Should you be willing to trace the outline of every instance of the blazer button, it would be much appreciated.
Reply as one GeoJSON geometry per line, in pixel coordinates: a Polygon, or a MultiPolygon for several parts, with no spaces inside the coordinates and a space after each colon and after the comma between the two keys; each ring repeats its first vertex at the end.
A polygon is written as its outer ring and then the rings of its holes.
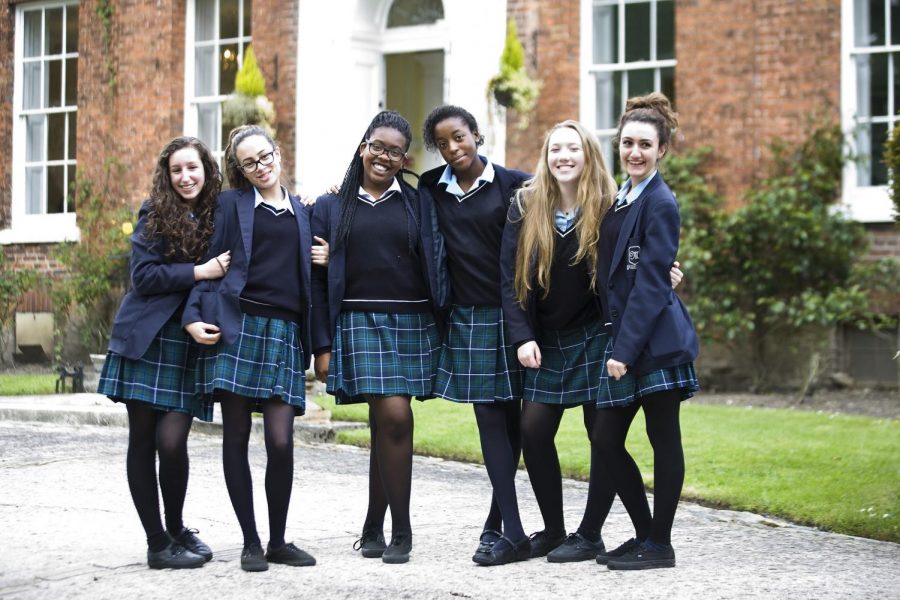
{"type": "Polygon", "coordinates": [[[611,313],[610,312],[612,318],[618,318],[618,313],[616,310],[612,310],[611,313]]]}

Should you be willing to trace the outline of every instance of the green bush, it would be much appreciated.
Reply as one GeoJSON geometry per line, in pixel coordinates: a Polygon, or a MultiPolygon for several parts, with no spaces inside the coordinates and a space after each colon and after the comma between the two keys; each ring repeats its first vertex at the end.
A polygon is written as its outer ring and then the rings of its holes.
{"type": "Polygon", "coordinates": [[[889,186],[888,190],[894,205],[895,217],[896,221],[900,222],[900,176],[896,175],[900,173],[900,121],[891,132],[885,143],[884,154],[883,160],[888,169],[890,176],[889,186]]]}
{"type": "Polygon", "coordinates": [[[6,333],[13,324],[17,305],[23,295],[33,287],[37,279],[36,272],[13,268],[4,251],[0,250],[0,363],[6,361],[10,350],[7,346],[7,338],[6,333]]]}

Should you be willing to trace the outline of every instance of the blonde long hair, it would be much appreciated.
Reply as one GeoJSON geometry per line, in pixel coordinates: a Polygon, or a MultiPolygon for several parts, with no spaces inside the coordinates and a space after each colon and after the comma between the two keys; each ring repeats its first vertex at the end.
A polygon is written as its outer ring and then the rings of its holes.
{"type": "Polygon", "coordinates": [[[550,274],[556,240],[555,231],[555,212],[561,203],[561,193],[558,182],[551,174],[548,163],[549,139],[556,130],[566,127],[575,130],[581,139],[585,162],[578,184],[576,202],[581,215],[574,224],[579,246],[572,265],[588,259],[591,274],[591,288],[596,289],[598,250],[601,219],[612,204],[617,190],[596,137],[579,122],[568,120],[555,125],[547,132],[542,148],[542,153],[535,170],[536,176],[516,193],[515,201],[521,215],[521,224],[516,255],[514,284],[517,300],[524,307],[528,294],[534,286],[544,290],[543,298],[548,295],[550,287],[550,274]]]}

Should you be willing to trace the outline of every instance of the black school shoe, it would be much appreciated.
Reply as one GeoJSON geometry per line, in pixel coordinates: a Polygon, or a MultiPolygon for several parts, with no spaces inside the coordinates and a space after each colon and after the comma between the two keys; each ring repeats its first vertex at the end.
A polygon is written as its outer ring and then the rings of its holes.
{"type": "Polygon", "coordinates": [[[636,549],[640,546],[641,542],[635,538],[631,538],[616,548],[607,552],[605,551],[598,554],[596,558],[596,563],[605,565],[612,559],[619,558],[636,549]]]}
{"type": "Polygon", "coordinates": [[[620,557],[616,558],[610,558],[607,567],[616,570],[638,570],[658,568],[670,568],[675,566],[675,555],[674,550],[671,545],[666,546],[654,545],[657,548],[651,548],[649,544],[645,542],[639,547],[620,557]]]}
{"type": "Polygon", "coordinates": [[[208,561],[212,559],[213,553],[209,547],[197,537],[198,529],[193,529],[183,528],[180,533],[172,536],[175,542],[183,546],[195,554],[202,556],[208,561]]]}
{"type": "Polygon", "coordinates": [[[563,543],[566,539],[566,535],[565,531],[555,534],[543,530],[532,534],[530,537],[531,549],[531,557],[534,558],[546,556],[551,551],[563,543]]]}
{"type": "Polygon", "coordinates": [[[305,551],[297,547],[292,543],[288,543],[273,549],[269,544],[264,558],[271,563],[282,564],[290,566],[312,566],[316,564],[316,559],[305,551]]]}
{"type": "Polygon", "coordinates": [[[409,531],[408,533],[398,533],[393,535],[390,545],[383,551],[382,560],[384,563],[395,564],[401,564],[409,561],[409,554],[412,548],[412,535],[409,531]]]}
{"type": "Polygon", "coordinates": [[[268,570],[268,562],[266,559],[261,546],[259,542],[255,542],[248,545],[244,546],[241,555],[240,563],[243,570],[249,572],[259,572],[268,570]]]}
{"type": "Polygon", "coordinates": [[[384,535],[380,528],[364,527],[361,537],[354,543],[353,549],[360,551],[363,558],[381,558],[385,551],[386,547],[384,535]]]}
{"type": "Polygon", "coordinates": [[[499,540],[493,544],[492,548],[488,552],[480,553],[476,553],[473,557],[473,561],[482,566],[496,566],[521,561],[527,560],[532,557],[532,551],[531,540],[526,538],[518,543],[514,543],[503,535],[499,540]]]}
{"type": "Polygon", "coordinates": [[[489,552],[491,548],[502,536],[501,532],[491,529],[485,529],[481,534],[479,538],[479,544],[476,550],[476,554],[489,552]]]}
{"type": "Polygon", "coordinates": [[[582,535],[576,532],[568,535],[563,543],[548,553],[547,558],[548,562],[557,563],[577,562],[595,559],[601,553],[606,549],[601,538],[598,542],[592,542],[582,535]]]}
{"type": "Polygon", "coordinates": [[[172,540],[166,547],[159,551],[154,552],[148,549],[147,558],[149,568],[154,569],[180,569],[197,568],[203,566],[207,561],[203,556],[196,554],[172,540]]]}

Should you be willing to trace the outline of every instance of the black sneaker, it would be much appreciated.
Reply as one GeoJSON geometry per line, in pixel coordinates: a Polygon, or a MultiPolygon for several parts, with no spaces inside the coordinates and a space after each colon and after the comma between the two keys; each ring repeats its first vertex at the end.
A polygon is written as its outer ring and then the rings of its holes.
{"type": "Polygon", "coordinates": [[[638,570],[658,568],[670,568],[675,566],[675,555],[674,550],[671,545],[666,547],[658,546],[659,549],[651,549],[649,545],[645,542],[637,548],[626,554],[617,558],[610,558],[607,567],[616,570],[638,570]]]}
{"type": "Polygon", "coordinates": [[[202,556],[194,553],[178,543],[171,541],[164,549],[155,552],[148,549],[147,558],[149,568],[154,569],[183,569],[200,567],[208,561],[202,556]]]}
{"type": "Polygon", "coordinates": [[[192,552],[203,557],[208,561],[212,559],[213,554],[210,548],[195,535],[200,532],[196,529],[183,528],[179,534],[172,536],[175,542],[183,546],[192,552]]]}
{"type": "Polygon", "coordinates": [[[636,549],[640,546],[641,542],[635,538],[631,538],[616,548],[607,552],[602,550],[597,556],[596,559],[596,563],[606,565],[611,559],[621,557],[630,552],[636,549]]]}
{"type": "Polygon", "coordinates": [[[592,542],[577,532],[568,535],[563,543],[548,553],[547,558],[548,562],[555,563],[563,563],[584,561],[594,559],[606,549],[601,538],[598,542],[592,542]]]}
{"type": "Polygon", "coordinates": [[[277,548],[267,547],[265,558],[268,562],[293,566],[312,566],[316,564],[316,559],[305,551],[297,547],[292,543],[287,543],[277,548]]]}
{"type": "Polygon", "coordinates": [[[385,539],[383,533],[380,528],[368,527],[364,527],[361,537],[353,544],[353,549],[360,551],[362,556],[366,558],[381,558],[386,548],[385,539]]]}
{"type": "Polygon", "coordinates": [[[535,533],[530,536],[531,548],[531,557],[534,558],[546,556],[552,550],[564,542],[566,538],[565,530],[556,534],[543,530],[535,533]]]}
{"type": "Polygon", "coordinates": [[[261,546],[259,542],[255,542],[245,546],[244,547],[241,554],[241,567],[244,571],[253,572],[268,571],[268,562],[266,559],[261,546]]]}
{"type": "Polygon", "coordinates": [[[382,556],[383,563],[396,564],[405,563],[409,561],[409,554],[412,548],[412,533],[398,533],[393,535],[390,545],[386,548],[382,556]]]}

